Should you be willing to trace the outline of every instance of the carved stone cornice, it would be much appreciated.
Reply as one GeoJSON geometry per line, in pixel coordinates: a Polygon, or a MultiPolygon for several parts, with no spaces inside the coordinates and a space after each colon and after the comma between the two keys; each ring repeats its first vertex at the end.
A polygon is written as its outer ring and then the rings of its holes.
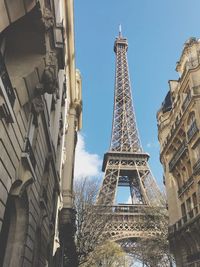
{"type": "Polygon", "coordinates": [[[43,111],[44,109],[44,103],[41,97],[39,96],[35,97],[32,101],[32,109],[33,113],[37,115],[43,111]]]}
{"type": "Polygon", "coordinates": [[[54,25],[54,17],[52,12],[46,6],[42,11],[40,3],[38,2],[33,14],[33,22],[36,27],[37,30],[44,33],[50,30],[54,25]]]}

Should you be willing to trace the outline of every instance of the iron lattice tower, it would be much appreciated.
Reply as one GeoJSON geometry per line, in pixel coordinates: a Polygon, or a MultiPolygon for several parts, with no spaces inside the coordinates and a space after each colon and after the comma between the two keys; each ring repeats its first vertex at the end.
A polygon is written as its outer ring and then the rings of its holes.
{"type": "Polygon", "coordinates": [[[116,39],[114,45],[114,51],[116,55],[115,86],[113,121],[110,149],[104,156],[103,165],[102,169],[105,173],[103,181],[97,200],[97,205],[112,206],[113,218],[108,230],[113,235],[113,239],[118,239],[123,236],[130,237],[137,236],[142,234],[141,227],[138,228],[138,224],[141,226],[141,215],[141,208],[153,206],[163,206],[164,201],[161,193],[152,174],[148,164],[149,155],[143,151],[138,132],[131,91],[131,84],[130,82],[127,55],[128,45],[127,39],[123,37],[120,29],[119,35],[116,39]],[[115,204],[117,189],[119,186],[130,187],[131,204],[115,204]],[[128,221],[125,220],[125,215],[130,215],[127,218],[128,221]],[[140,223],[135,223],[140,221],[140,223]]]}

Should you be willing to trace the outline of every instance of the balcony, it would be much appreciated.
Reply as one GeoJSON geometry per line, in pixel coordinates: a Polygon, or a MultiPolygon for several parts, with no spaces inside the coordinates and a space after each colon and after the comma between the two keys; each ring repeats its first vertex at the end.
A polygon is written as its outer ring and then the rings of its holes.
{"type": "Polygon", "coordinates": [[[189,143],[190,141],[197,132],[199,131],[196,124],[196,121],[193,121],[187,133],[188,141],[189,143]]]}
{"type": "Polygon", "coordinates": [[[179,160],[186,150],[187,149],[187,145],[185,139],[182,144],[179,146],[178,150],[177,150],[169,163],[169,171],[171,172],[179,160]]]}
{"type": "Polygon", "coordinates": [[[161,155],[165,149],[169,143],[170,143],[177,131],[177,130],[181,123],[181,117],[182,117],[181,113],[179,113],[176,118],[175,123],[170,127],[171,129],[163,145],[163,150],[162,148],[161,155]]]}
{"type": "Polygon", "coordinates": [[[175,234],[175,232],[179,231],[185,224],[190,222],[193,218],[199,214],[199,206],[195,206],[194,208],[187,212],[187,214],[185,215],[179,220],[174,224],[170,226],[169,225],[168,233],[169,231],[169,235],[171,235],[175,234]]]}
{"type": "Polygon", "coordinates": [[[188,106],[191,100],[191,98],[192,98],[190,93],[188,94],[187,95],[183,102],[182,107],[182,111],[184,112],[188,106]]]}
{"type": "Polygon", "coordinates": [[[185,191],[189,189],[192,184],[194,183],[194,179],[192,175],[183,185],[180,189],[179,187],[178,194],[179,199],[185,191]]]}
{"type": "MultiPolygon", "coordinates": [[[[163,149],[162,149],[161,153],[162,155],[167,146],[172,140],[174,135],[177,131],[177,130],[181,123],[183,115],[184,115],[185,111],[190,103],[192,99],[192,97],[191,93],[188,93],[188,94],[184,100],[181,108],[182,110],[183,111],[179,113],[176,119],[174,124],[173,124],[169,133],[167,136],[167,137],[163,145],[163,149]]],[[[195,88],[199,88],[200,86],[196,86],[195,88]]],[[[192,90],[194,88],[193,86],[192,90]]],[[[160,128],[162,125],[161,123],[161,125],[160,128]]],[[[200,89],[199,90],[200,92],[200,89]]]]}
{"type": "Polygon", "coordinates": [[[193,171],[194,175],[196,175],[200,173],[200,159],[198,159],[196,163],[195,163],[193,167],[193,171]]]}

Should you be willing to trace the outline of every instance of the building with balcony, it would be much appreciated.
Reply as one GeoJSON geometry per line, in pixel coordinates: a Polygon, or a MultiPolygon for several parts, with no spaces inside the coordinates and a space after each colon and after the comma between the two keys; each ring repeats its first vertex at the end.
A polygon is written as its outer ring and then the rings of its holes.
{"type": "Polygon", "coordinates": [[[69,244],[73,244],[73,226],[74,214],[72,202],[74,155],[76,140],[76,132],[81,128],[81,80],[80,73],[75,69],[73,0],[18,0],[12,1],[6,0],[0,2],[0,144],[0,266],[7,267],[63,266],[65,255],[69,253],[69,244]],[[58,247],[54,246],[57,241],[58,247]]]}
{"type": "Polygon", "coordinates": [[[166,189],[169,215],[169,236],[170,246],[175,258],[178,267],[192,266],[190,267],[200,266],[200,181],[200,88],[200,40],[191,37],[185,44],[179,61],[177,63],[176,70],[181,77],[177,80],[169,80],[169,91],[160,109],[157,114],[158,128],[158,134],[160,145],[160,159],[164,169],[164,177],[166,189]]]}

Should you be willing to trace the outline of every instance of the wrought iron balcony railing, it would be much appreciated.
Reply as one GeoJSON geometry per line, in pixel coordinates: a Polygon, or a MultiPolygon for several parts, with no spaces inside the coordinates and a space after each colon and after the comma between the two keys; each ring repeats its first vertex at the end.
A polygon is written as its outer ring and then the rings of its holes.
{"type": "Polygon", "coordinates": [[[169,171],[171,172],[179,160],[186,150],[187,149],[187,145],[185,139],[182,144],[179,146],[178,150],[177,150],[169,163],[169,171]]]}
{"type": "Polygon", "coordinates": [[[13,107],[15,99],[15,94],[9,77],[4,61],[2,56],[0,53],[0,76],[2,80],[4,86],[8,97],[10,101],[11,106],[13,107]]]}
{"type": "Polygon", "coordinates": [[[196,121],[193,121],[187,133],[188,141],[189,143],[190,141],[195,134],[199,131],[196,124],[196,121]]]}
{"type": "Polygon", "coordinates": [[[114,215],[114,214],[118,215],[126,213],[128,215],[142,215],[144,216],[150,213],[147,211],[150,210],[150,207],[145,204],[119,204],[117,205],[96,205],[96,207],[101,207],[102,209],[102,210],[114,215]]]}
{"type": "Polygon", "coordinates": [[[165,149],[169,143],[170,143],[177,131],[177,130],[181,124],[181,120],[182,116],[180,112],[176,118],[175,123],[173,124],[169,133],[167,136],[163,145],[163,150],[162,148],[161,155],[165,149]]]}
{"type": "Polygon", "coordinates": [[[15,95],[14,90],[11,83],[4,61],[3,57],[0,52],[0,82],[1,86],[0,87],[0,91],[4,99],[5,103],[2,103],[0,106],[0,116],[6,118],[8,122],[13,122],[13,119],[11,114],[12,112],[12,110],[11,110],[14,105],[15,99],[16,98],[15,95]]]}
{"type": "Polygon", "coordinates": [[[189,221],[193,219],[193,218],[199,214],[199,206],[196,206],[193,208],[189,211],[188,211],[186,215],[185,215],[174,224],[170,226],[169,227],[168,231],[170,236],[171,233],[172,234],[176,233],[175,232],[180,230],[180,228],[182,228],[185,224],[191,222],[189,221]]]}
{"type": "Polygon", "coordinates": [[[124,212],[131,213],[144,213],[144,210],[146,207],[147,206],[142,204],[138,205],[131,205],[133,204],[126,205],[118,204],[120,205],[112,206],[112,209],[115,214],[116,213],[124,212]]]}
{"type": "Polygon", "coordinates": [[[183,185],[183,186],[179,188],[178,193],[178,197],[181,197],[184,192],[188,189],[189,189],[190,186],[194,183],[194,179],[192,175],[183,185]]]}
{"type": "MultiPolygon", "coordinates": [[[[167,146],[169,144],[181,123],[183,115],[184,115],[186,109],[192,100],[192,94],[190,93],[188,93],[188,94],[184,100],[181,108],[182,110],[183,111],[179,113],[176,119],[174,124],[173,124],[169,133],[167,136],[165,141],[163,145],[163,150],[162,148],[161,154],[163,153],[167,146]]],[[[192,93],[195,94],[194,90],[198,90],[195,88],[199,88],[199,86],[195,86],[197,87],[192,87],[191,90],[192,91],[194,92],[192,93]]],[[[200,89],[199,90],[200,92],[200,89]]]]}
{"type": "Polygon", "coordinates": [[[24,152],[27,153],[30,159],[33,169],[35,170],[36,165],[36,161],[34,153],[32,149],[32,147],[30,143],[29,138],[26,138],[25,141],[25,147],[24,152]]]}
{"type": "Polygon", "coordinates": [[[198,159],[196,163],[195,163],[193,167],[193,171],[194,175],[195,175],[199,174],[200,170],[200,159],[198,159]]]}

